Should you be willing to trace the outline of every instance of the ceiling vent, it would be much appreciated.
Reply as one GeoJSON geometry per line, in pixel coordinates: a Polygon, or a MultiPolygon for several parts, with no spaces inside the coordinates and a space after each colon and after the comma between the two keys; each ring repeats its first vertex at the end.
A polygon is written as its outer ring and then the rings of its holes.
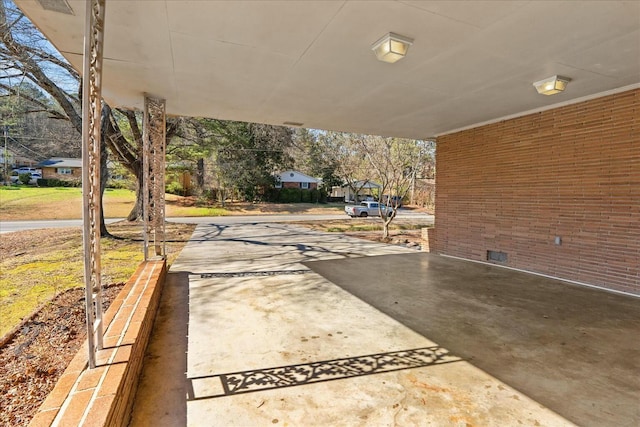
{"type": "Polygon", "coordinates": [[[70,15],[75,15],[72,9],[66,0],[37,0],[40,5],[41,5],[43,9],[54,12],[70,15]]]}

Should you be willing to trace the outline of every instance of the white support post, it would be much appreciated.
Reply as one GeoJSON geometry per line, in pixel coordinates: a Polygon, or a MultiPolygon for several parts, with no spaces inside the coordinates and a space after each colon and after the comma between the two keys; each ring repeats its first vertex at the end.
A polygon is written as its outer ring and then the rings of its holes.
{"type": "Polygon", "coordinates": [[[103,345],[101,266],[100,261],[100,203],[100,150],[102,61],[103,55],[105,0],[86,0],[82,104],[82,157],[83,229],[84,273],[89,366],[92,370],[96,365],[96,349],[101,349],[103,345]]]}
{"type": "Polygon", "coordinates": [[[152,243],[154,249],[154,256],[166,257],[165,222],[165,155],[166,125],[165,100],[145,95],[143,127],[143,166],[144,198],[143,209],[145,222],[144,227],[144,256],[146,261],[149,257],[149,247],[152,243]]]}

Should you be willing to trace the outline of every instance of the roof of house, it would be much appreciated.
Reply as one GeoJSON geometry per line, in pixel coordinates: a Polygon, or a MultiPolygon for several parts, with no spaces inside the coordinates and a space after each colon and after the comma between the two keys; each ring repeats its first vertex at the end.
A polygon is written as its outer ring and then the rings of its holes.
{"type": "Polygon", "coordinates": [[[287,170],[279,174],[281,182],[305,182],[316,183],[320,182],[320,179],[312,177],[298,171],[292,170],[287,170]]]}
{"type": "MultiPolygon", "coordinates": [[[[382,186],[381,185],[371,181],[367,180],[362,180],[358,181],[354,181],[351,185],[355,188],[362,189],[379,188],[382,186]]],[[[344,187],[350,186],[348,185],[350,184],[346,183],[341,186],[344,187]]]]}
{"type": "Polygon", "coordinates": [[[58,167],[75,168],[82,168],[82,159],[72,158],[63,158],[55,157],[43,161],[38,164],[38,166],[43,167],[53,167],[60,168],[58,167]]]}

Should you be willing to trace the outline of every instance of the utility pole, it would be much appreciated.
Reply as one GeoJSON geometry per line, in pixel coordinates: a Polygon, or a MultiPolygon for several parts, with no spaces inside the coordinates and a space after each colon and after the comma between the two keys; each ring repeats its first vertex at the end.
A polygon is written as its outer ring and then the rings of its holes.
{"type": "Polygon", "coordinates": [[[410,200],[410,205],[414,205],[415,199],[414,194],[415,196],[415,187],[416,181],[417,167],[413,166],[415,167],[412,167],[411,178],[411,186],[410,193],[411,191],[410,200]]]}
{"type": "Polygon", "coordinates": [[[7,148],[8,134],[8,125],[5,125],[3,130],[4,136],[4,174],[3,176],[5,185],[9,185],[10,181],[10,179],[8,171],[8,152],[7,148]]]}

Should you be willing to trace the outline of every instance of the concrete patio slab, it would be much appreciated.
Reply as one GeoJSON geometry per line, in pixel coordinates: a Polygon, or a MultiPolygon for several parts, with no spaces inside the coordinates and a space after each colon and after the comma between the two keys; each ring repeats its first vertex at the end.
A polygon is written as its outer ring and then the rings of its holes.
{"type": "MultiPolygon", "coordinates": [[[[389,255],[416,255],[416,251],[278,224],[247,224],[232,226],[200,226],[172,267],[133,411],[132,425],[191,425],[251,426],[268,425],[298,426],[319,425],[547,425],[560,426],[572,423],[426,336],[420,334],[301,264],[313,261],[367,259],[375,264],[389,255]]],[[[390,280],[382,275],[371,280],[393,287],[400,275],[390,280]]]]}
{"type": "Polygon", "coordinates": [[[415,331],[429,338],[488,373],[581,426],[640,426],[640,298],[618,294],[488,265],[423,253],[375,257],[375,263],[367,258],[316,262],[305,264],[327,279],[415,331]]]}

